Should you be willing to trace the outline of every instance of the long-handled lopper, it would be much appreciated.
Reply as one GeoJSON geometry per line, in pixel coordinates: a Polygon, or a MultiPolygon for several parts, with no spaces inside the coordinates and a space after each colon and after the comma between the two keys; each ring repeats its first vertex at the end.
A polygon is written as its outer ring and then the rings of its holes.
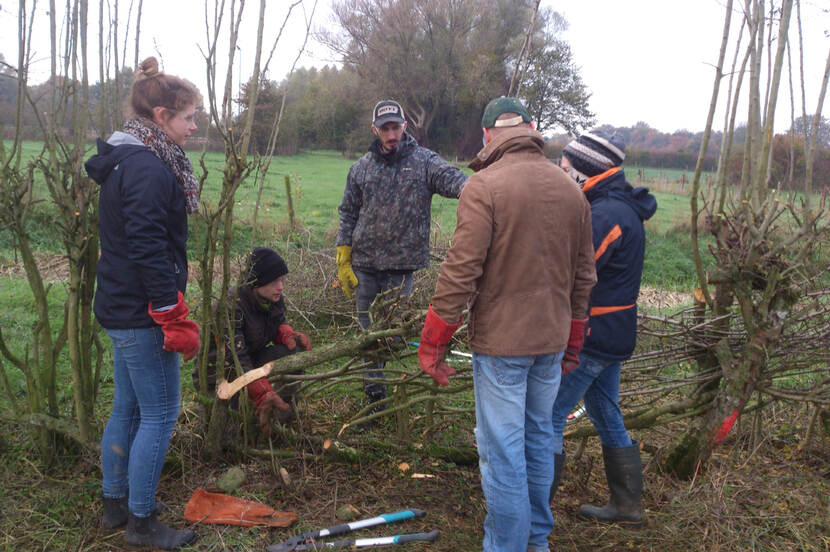
{"type": "MultiPolygon", "coordinates": [[[[457,350],[449,350],[448,352],[449,354],[458,356],[463,357],[467,359],[472,359],[472,354],[457,350]]],[[[418,342],[411,342],[410,345],[415,347],[419,347],[420,343],[418,342]]]]}
{"type": "Polygon", "coordinates": [[[265,549],[269,552],[289,552],[339,547],[350,547],[354,548],[389,545],[420,541],[433,541],[439,536],[439,531],[435,530],[428,533],[420,533],[397,535],[384,537],[352,539],[328,542],[317,542],[317,540],[326,537],[343,534],[360,529],[424,516],[426,512],[422,510],[412,508],[392,513],[382,514],[380,516],[338,525],[293,537],[281,543],[269,546],[265,549]]]}

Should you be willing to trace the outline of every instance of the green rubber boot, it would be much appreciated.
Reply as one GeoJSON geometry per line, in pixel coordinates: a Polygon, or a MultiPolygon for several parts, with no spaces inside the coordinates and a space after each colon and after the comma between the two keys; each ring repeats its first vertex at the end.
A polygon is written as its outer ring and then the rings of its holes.
{"type": "Polygon", "coordinates": [[[606,475],[610,493],[610,498],[607,504],[602,507],[587,505],[580,506],[579,513],[583,517],[603,522],[620,522],[635,526],[641,525],[643,521],[642,494],[642,471],[639,447],[639,443],[635,441],[631,446],[615,448],[603,446],[603,455],[606,475]]]}

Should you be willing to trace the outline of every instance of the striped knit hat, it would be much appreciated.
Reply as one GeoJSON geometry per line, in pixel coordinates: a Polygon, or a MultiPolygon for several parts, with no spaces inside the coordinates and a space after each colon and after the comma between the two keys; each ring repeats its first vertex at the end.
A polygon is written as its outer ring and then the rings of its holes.
{"type": "Polygon", "coordinates": [[[598,175],[614,167],[621,165],[625,157],[626,144],[622,137],[617,134],[612,135],[600,130],[595,130],[583,134],[566,146],[563,151],[563,155],[566,156],[572,167],[587,178],[598,175]]]}

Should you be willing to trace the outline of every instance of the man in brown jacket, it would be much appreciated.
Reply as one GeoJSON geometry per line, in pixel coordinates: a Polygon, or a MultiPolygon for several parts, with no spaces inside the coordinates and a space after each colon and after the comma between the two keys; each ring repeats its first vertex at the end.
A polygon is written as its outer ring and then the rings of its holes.
{"type": "Polygon", "coordinates": [[[454,371],[442,361],[449,340],[461,322],[462,311],[469,306],[468,336],[473,358],[477,442],[482,485],[488,510],[484,525],[484,552],[547,552],[547,538],[554,525],[549,505],[549,492],[554,473],[550,455],[553,439],[551,414],[559,383],[563,352],[573,339],[571,329],[585,319],[590,291],[596,280],[594,265],[589,203],[574,182],[542,154],[543,138],[533,127],[527,111],[518,99],[502,97],[489,102],[481,121],[486,145],[469,166],[476,172],[467,183],[459,199],[457,223],[451,247],[441,268],[433,298],[427,315],[418,352],[420,367],[443,386],[454,371]]]}

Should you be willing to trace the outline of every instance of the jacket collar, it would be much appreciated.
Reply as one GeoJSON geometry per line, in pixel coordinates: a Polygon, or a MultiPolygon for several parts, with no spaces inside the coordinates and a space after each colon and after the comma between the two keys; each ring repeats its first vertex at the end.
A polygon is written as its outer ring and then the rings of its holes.
{"type": "Polygon", "coordinates": [[[266,313],[274,309],[282,300],[282,296],[277,303],[272,303],[269,301],[264,301],[257,297],[253,290],[252,286],[248,284],[238,287],[238,296],[247,303],[253,309],[266,313]]]}
{"type": "Polygon", "coordinates": [[[502,157],[505,153],[525,150],[534,151],[541,154],[544,143],[544,139],[539,132],[526,126],[517,126],[503,132],[499,132],[483,149],[479,151],[474,160],[468,166],[475,171],[482,170],[502,157]]]}
{"type": "Polygon", "coordinates": [[[598,175],[593,176],[586,180],[582,188],[582,191],[587,194],[591,190],[598,186],[601,182],[611,177],[621,171],[621,167],[617,166],[610,169],[598,175]]]}
{"type": "Polygon", "coordinates": [[[394,151],[388,152],[383,151],[380,146],[380,141],[378,137],[370,144],[369,149],[375,156],[389,164],[395,163],[396,161],[409,155],[418,145],[417,140],[407,132],[404,132],[402,139],[394,151]]]}

